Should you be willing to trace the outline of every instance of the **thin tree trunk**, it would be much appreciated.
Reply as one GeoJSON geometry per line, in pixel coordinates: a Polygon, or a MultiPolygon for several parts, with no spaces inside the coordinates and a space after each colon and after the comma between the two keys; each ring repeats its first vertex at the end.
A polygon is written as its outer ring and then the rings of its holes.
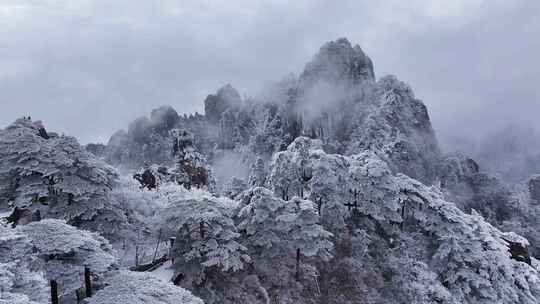
{"type": "Polygon", "coordinates": [[[55,280],[51,280],[50,283],[51,299],[51,303],[54,304],[59,304],[58,292],[58,288],[57,283],[55,280]]]}
{"type": "Polygon", "coordinates": [[[138,266],[139,264],[139,247],[140,246],[136,245],[135,250],[135,266],[138,266]]]}
{"type": "Polygon", "coordinates": [[[200,235],[201,239],[204,239],[205,235],[204,228],[204,222],[201,221],[199,227],[200,231],[200,235]]]}
{"type": "Polygon", "coordinates": [[[175,241],[175,238],[174,237],[170,237],[169,240],[170,247],[169,250],[169,258],[171,259],[171,263],[174,264],[173,250],[175,241]]]}
{"type": "Polygon", "coordinates": [[[91,276],[90,269],[87,267],[85,267],[84,272],[85,281],[85,285],[86,297],[91,297],[92,295],[91,276]]]}
{"type": "Polygon", "coordinates": [[[297,249],[296,254],[296,280],[299,281],[300,275],[300,249],[297,249]]]}

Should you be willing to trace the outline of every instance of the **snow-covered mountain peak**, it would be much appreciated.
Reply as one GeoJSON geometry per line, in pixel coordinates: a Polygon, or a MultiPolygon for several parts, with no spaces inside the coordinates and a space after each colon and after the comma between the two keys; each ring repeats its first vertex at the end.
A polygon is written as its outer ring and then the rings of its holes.
{"type": "Polygon", "coordinates": [[[375,76],[372,61],[363,51],[359,45],[352,46],[347,38],[341,38],[334,41],[330,41],[322,46],[319,51],[310,62],[306,64],[300,78],[303,83],[308,86],[320,81],[350,85],[356,85],[367,80],[375,81],[375,76]]]}

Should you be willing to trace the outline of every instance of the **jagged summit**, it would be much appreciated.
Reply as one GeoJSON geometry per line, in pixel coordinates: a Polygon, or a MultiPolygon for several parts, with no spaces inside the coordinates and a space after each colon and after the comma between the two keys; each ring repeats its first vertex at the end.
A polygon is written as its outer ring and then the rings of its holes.
{"type": "Polygon", "coordinates": [[[153,110],[152,110],[150,118],[153,127],[159,132],[163,135],[166,135],[168,131],[176,126],[180,120],[180,118],[177,112],[174,108],[169,105],[165,105],[153,110]]]}
{"type": "Polygon", "coordinates": [[[309,85],[321,80],[332,83],[340,82],[344,82],[349,85],[354,85],[366,80],[375,80],[373,65],[372,61],[363,51],[359,45],[352,46],[347,38],[341,38],[334,41],[329,42],[322,46],[319,51],[309,63],[307,63],[301,75],[301,81],[309,85]]]}
{"type": "MultiPolygon", "coordinates": [[[[205,116],[178,118],[176,111],[170,107],[162,107],[153,111],[151,118],[140,118],[131,123],[127,135],[115,134],[115,146],[108,149],[109,160],[119,160],[128,167],[136,168],[145,163],[172,162],[172,156],[163,152],[171,143],[168,132],[174,127],[185,128],[195,135],[195,144],[210,160],[217,150],[244,151],[267,158],[273,153],[285,149],[296,137],[303,136],[319,139],[323,142],[326,151],[349,155],[359,153],[367,149],[373,150],[390,163],[391,168],[428,184],[434,181],[437,160],[440,156],[439,148],[425,105],[415,97],[411,88],[393,76],[386,76],[375,82],[372,61],[358,45],[353,45],[344,37],[323,45],[298,78],[285,81],[273,92],[270,101],[254,98],[254,102],[244,103],[237,90],[228,83],[204,100],[205,116]]],[[[241,158],[254,160],[250,155],[241,158]]]]}
{"type": "Polygon", "coordinates": [[[208,121],[212,123],[217,123],[221,117],[221,114],[229,108],[233,106],[238,106],[242,104],[242,100],[238,91],[229,84],[227,84],[219,89],[215,95],[213,94],[208,95],[204,102],[205,108],[205,115],[208,121]]]}

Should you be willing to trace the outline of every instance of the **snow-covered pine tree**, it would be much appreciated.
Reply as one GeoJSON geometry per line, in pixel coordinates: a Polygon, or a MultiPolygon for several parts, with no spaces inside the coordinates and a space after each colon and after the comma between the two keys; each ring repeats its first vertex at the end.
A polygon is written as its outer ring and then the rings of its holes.
{"type": "Polygon", "coordinates": [[[208,276],[214,273],[229,273],[244,269],[246,264],[251,260],[245,247],[239,242],[240,235],[237,231],[235,224],[232,218],[236,203],[226,198],[215,198],[206,193],[198,197],[187,197],[173,202],[159,213],[160,222],[163,223],[166,234],[176,237],[172,254],[176,271],[183,279],[178,282],[187,287],[204,286],[208,276]]]}
{"type": "Polygon", "coordinates": [[[31,240],[20,230],[9,227],[3,223],[0,223],[0,303],[4,304],[21,303],[32,303],[30,301],[41,303],[47,302],[48,298],[48,283],[42,272],[43,268],[43,262],[35,253],[31,240]]]}
{"type": "Polygon", "coordinates": [[[257,158],[250,168],[250,172],[248,180],[248,185],[251,187],[262,187],[265,185],[266,179],[266,173],[265,163],[264,161],[261,157],[257,157],[257,158]]]}
{"type": "Polygon", "coordinates": [[[173,285],[172,283],[163,281],[150,274],[127,271],[120,271],[106,280],[107,286],[96,293],[95,295],[88,299],[88,304],[205,304],[202,300],[193,295],[187,290],[173,285]]]}
{"type": "Polygon", "coordinates": [[[296,294],[301,292],[301,288],[296,288],[296,281],[303,282],[311,286],[313,279],[317,274],[317,270],[313,260],[329,260],[333,246],[330,240],[331,234],[320,225],[316,208],[313,202],[295,197],[289,202],[276,197],[270,190],[260,187],[244,192],[242,207],[239,213],[240,222],[239,226],[252,257],[254,272],[265,279],[261,283],[275,295],[291,293],[296,294]]]}
{"type": "Polygon", "coordinates": [[[82,278],[86,268],[96,277],[102,275],[116,266],[116,260],[115,253],[107,240],[95,233],[88,232],[66,224],[63,220],[45,219],[40,221],[21,226],[17,228],[29,239],[33,247],[35,254],[43,263],[43,269],[48,280],[54,280],[59,284],[59,295],[72,293],[83,284],[82,278]]]}
{"type": "Polygon", "coordinates": [[[0,197],[0,209],[15,208],[11,218],[13,224],[44,218],[61,218],[73,225],[99,231],[108,236],[115,235],[124,227],[125,221],[123,214],[111,203],[109,194],[116,182],[117,175],[115,170],[96,158],[79,145],[75,138],[46,132],[40,121],[32,122],[26,118],[21,118],[11,125],[0,131],[0,197]]]}
{"type": "Polygon", "coordinates": [[[170,132],[174,142],[173,145],[173,153],[175,157],[176,165],[174,172],[176,181],[188,189],[192,187],[209,189],[209,191],[213,191],[215,187],[215,181],[210,167],[204,155],[196,151],[193,144],[194,140],[193,134],[186,130],[180,129],[174,129],[170,132]]]}

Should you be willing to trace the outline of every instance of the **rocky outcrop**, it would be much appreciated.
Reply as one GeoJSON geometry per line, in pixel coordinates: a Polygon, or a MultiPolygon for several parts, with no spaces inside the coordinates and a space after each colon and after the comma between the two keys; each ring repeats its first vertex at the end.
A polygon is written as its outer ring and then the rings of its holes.
{"type": "Polygon", "coordinates": [[[255,98],[249,103],[243,103],[238,91],[229,84],[221,88],[214,94],[209,95],[204,102],[205,116],[178,119],[175,111],[167,106],[153,111],[151,118],[140,118],[131,124],[127,133],[127,156],[140,167],[144,162],[155,163],[172,162],[172,155],[163,155],[160,149],[172,150],[167,146],[171,141],[165,131],[174,125],[188,130],[195,135],[197,149],[210,160],[216,149],[252,152],[267,159],[275,152],[284,149],[300,135],[320,139],[328,152],[352,155],[368,150],[374,151],[389,164],[393,172],[400,172],[430,185],[435,179],[440,156],[439,147],[425,105],[415,97],[410,87],[393,76],[386,76],[376,82],[371,60],[358,45],[354,46],[345,38],[326,43],[305,67],[300,77],[281,82],[269,95],[255,98]]]}
{"type": "Polygon", "coordinates": [[[517,261],[526,263],[531,265],[531,256],[528,249],[529,241],[520,236],[513,232],[509,232],[504,234],[502,238],[507,244],[509,251],[511,255],[511,258],[517,261]]]}
{"type": "Polygon", "coordinates": [[[472,159],[461,154],[457,154],[453,155],[447,156],[441,162],[439,177],[442,189],[449,189],[456,192],[464,190],[459,188],[465,185],[471,185],[475,175],[480,173],[479,165],[472,159]]]}
{"type": "Polygon", "coordinates": [[[150,116],[151,126],[153,130],[157,132],[163,136],[166,136],[169,132],[171,130],[177,126],[180,122],[180,118],[177,112],[170,106],[162,106],[158,108],[153,110],[152,111],[150,116]]]}
{"type": "Polygon", "coordinates": [[[221,118],[222,113],[228,109],[235,106],[239,106],[242,104],[242,100],[237,90],[228,84],[223,87],[219,89],[215,95],[213,94],[208,95],[204,102],[205,110],[205,114],[207,121],[213,124],[217,124],[221,118]]]}
{"type": "Polygon", "coordinates": [[[345,38],[341,38],[337,40],[329,42],[323,45],[312,61],[307,64],[300,78],[305,85],[312,85],[319,81],[323,81],[331,83],[341,83],[345,82],[349,85],[356,85],[365,80],[375,80],[373,65],[371,60],[358,45],[352,46],[350,42],[345,38]]]}
{"type": "Polygon", "coordinates": [[[497,177],[481,171],[477,163],[472,159],[460,154],[448,156],[443,160],[439,170],[439,176],[441,187],[447,194],[447,199],[455,202],[464,211],[469,212],[473,209],[477,211],[485,217],[491,223],[496,224],[501,224],[512,217],[512,193],[502,180],[497,177]]]}
{"type": "Polygon", "coordinates": [[[437,175],[437,164],[441,156],[436,136],[431,124],[427,108],[420,100],[416,99],[410,87],[393,76],[387,76],[382,78],[377,82],[373,96],[367,103],[369,107],[357,107],[354,129],[347,150],[347,154],[354,154],[366,149],[376,151],[383,159],[387,160],[394,171],[400,172],[428,184],[432,183],[437,175]]]}
{"type": "Polygon", "coordinates": [[[110,139],[105,150],[104,154],[106,161],[112,164],[131,169],[140,168],[144,163],[171,164],[172,160],[171,146],[172,142],[169,137],[169,133],[175,126],[179,125],[181,119],[175,110],[170,106],[162,106],[152,111],[149,119],[145,116],[138,118],[129,124],[128,131],[121,130],[115,133],[110,139]]]}

